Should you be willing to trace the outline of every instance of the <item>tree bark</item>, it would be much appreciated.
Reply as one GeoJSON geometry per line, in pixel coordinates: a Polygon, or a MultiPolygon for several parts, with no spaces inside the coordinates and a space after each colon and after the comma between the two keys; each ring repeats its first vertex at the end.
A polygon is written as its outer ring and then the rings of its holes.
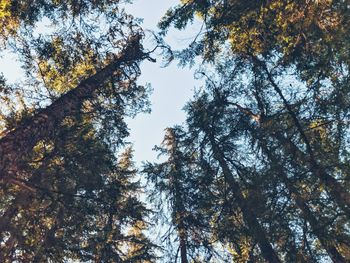
{"type": "Polygon", "coordinates": [[[281,261],[269,241],[267,235],[265,231],[261,225],[251,207],[247,203],[247,201],[243,195],[239,185],[236,181],[230,169],[225,160],[224,154],[216,143],[213,134],[207,133],[214,154],[214,158],[218,161],[226,180],[230,186],[231,189],[242,212],[244,220],[247,224],[251,235],[253,239],[257,241],[263,256],[268,262],[273,263],[280,263],[281,261]]]}
{"type": "MultiPolygon", "coordinates": [[[[324,226],[321,226],[319,222],[313,213],[308,206],[305,200],[301,196],[298,192],[294,185],[290,180],[287,175],[284,174],[283,168],[279,163],[278,159],[268,148],[265,141],[260,138],[256,138],[263,142],[264,147],[262,149],[263,151],[272,162],[274,165],[278,165],[279,173],[281,177],[282,181],[287,187],[293,198],[296,203],[297,207],[301,210],[305,220],[308,221],[312,229],[312,231],[319,240],[321,244],[327,252],[331,258],[333,262],[345,263],[346,261],[336,248],[335,245],[337,241],[329,238],[325,232],[324,226]]],[[[281,135],[277,133],[274,133],[273,137],[284,144],[285,143],[291,147],[295,153],[302,155],[305,161],[306,155],[300,151],[292,142],[287,140],[281,135]]],[[[250,109],[246,109],[237,104],[233,103],[233,105],[239,109],[243,113],[248,115],[252,117],[256,117],[258,115],[253,114],[250,109]]],[[[265,120],[259,114],[259,122],[263,123],[265,120]]],[[[263,112],[262,108],[259,109],[263,112]]]]}
{"type": "Polygon", "coordinates": [[[180,253],[181,263],[188,263],[187,254],[188,253],[187,248],[187,240],[188,236],[185,221],[186,207],[185,209],[184,201],[182,183],[180,178],[184,178],[186,176],[182,176],[182,165],[181,160],[178,159],[178,146],[176,134],[173,129],[168,129],[168,132],[170,132],[170,138],[172,138],[171,145],[171,155],[170,160],[174,167],[174,171],[170,173],[170,187],[174,192],[174,201],[175,223],[179,240],[180,249],[180,253]]]}
{"type": "Polygon", "coordinates": [[[90,77],[80,83],[77,87],[63,95],[49,106],[43,109],[28,120],[23,121],[15,130],[10,131],[0,139],[0,180],[7,183],[11,178],[15,178],[20,175],[20,166],[21,160],[28,155],[39,140],[46,138],[52,138],[60,124],[65,117],[73,115],[81,109],[82,104],[85,100],[94,98],[96,94],[96,90],[105,84],[109,77],[119,69],[125,68],[146,58],[146,54],[142,52],[142,48],[140,44],[141,35],[135,35],[129,38],[129,42],[122,52],[118,55],[114,61],[90,77]]]}
{"type": "Polygon", "coordinates": [[[291,117],[300,135],[306,146],[307,153],[309,156],[305,159],[308,160],[311,172],[322,181],[329,190],[330,195],[333,197],[336,202],[342,209],[347,215],[350,220],[350,193],[346,191],[342,185],[332,176],[326,172],[325,172],[323,168],[316,160],[313,150],[309,141],[296,114],[293,110],[284,96],[281,90],[278,85],[275,81],[271,73],[268,69],[266,64],[255,56],[251,55],[254,64],[260,67],[265,73],[268,81],[269,81],[273,88],[281,99],[288,113],[291,117]]]}
{"type": "Polygon", "coordinates": [[[305,220],[310,224],[313,233],[319,240],[321,244],[328,254],[334,263],[346,263],[346,259],[339,253],[334,244],[338,241],[334,240],[327,235],[325,228],[319,222],[312,211],[310,209],[304,198],[300,195],[298,191],[294,185],[283,171],[283,167],[279,163],[278,159],[269,149],[265,148],[266,144],[265,146],[263,150],[268,157],[272,163],[278,167],[279,174],[282,181],[284,183],[291,194],[297,206],[301,211],[305,220]]]}

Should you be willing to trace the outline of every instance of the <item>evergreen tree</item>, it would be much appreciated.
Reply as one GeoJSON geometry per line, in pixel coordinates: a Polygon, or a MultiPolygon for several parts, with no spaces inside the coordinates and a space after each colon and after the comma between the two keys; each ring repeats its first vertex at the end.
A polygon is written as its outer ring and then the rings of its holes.
{"type": "Polygon", "coordinates": [[[190,138],[187,137],[185,131],[179,126],[172,128],[167,128],[165,137],[161,146],[154,148],[159,151],[161,156],[168,158],[163,163],[157,164],[146,163],[143,172],[147,175],[149,181],[153,183],[153,189],[150,197],[156,203],[159,210],[159,214],[155,216],[159,222],[166,222],[170,221],[170,226],[164,225],[169,228],[162,238],[167,241],[170,246],[167,250],[173,247],[176,252],[172,252],[168,260],[182,263],[208,261],[213,257],[212,253],[213,249],[210,243],[210,230],[209,221],[211,215],[204,212],[207,207],[208,201],[205,195],[209,191],[200,191],[197,187],[203,187],[197,182],[202,180],[202,174],[199,169],[190,138]],[[174,248],[173,240],[177,243],[174,248]]]}
{"type": "Polygon", "coordinates": [[[149,212],[138,198],[139,186],[135,177],[131,149],[126,150],[120,157],[116,155],[123,150],[128,131],[124,118],[147,109],[147,88],[137,84],[136,80],[140,73],[138,63],[148,57],[141,44],[143,33],[136,21],[119,7],[118,1],[8,1],[1,3],[0,18],[5,26],[0,34],[3,47],[15,53],[21,61],[26,75],[25,81],[18,86],[6,84],[2,79],[1,90],[1,133],[0,146],[1,200],[0,262],[62,262],[68,260],[102,262],[151,262],[155,261],[154,246],[141,232],[135,233],[129,232],[131,228],[140,225],[147,227],[146,218],[149,212]],[[36,29],[39,23],[51,25],[50,30],[38,33],[36,29]],[[131,253],[129,247],[139,247],[131,253]]]}
{"type": "MultiPolygon", "coordinates": [[[[164,34],[171,25],[182,30],[195,16],[203,22],[202,30],[188,48],[175,54],[184,65],[199,55],[215,71],[212,78],[206,70],[202,74],[207,80],[204,94],[189,105],[190,127],[196,127],[207,135],[208,147],[226,175],[237,174],[238,185],[232,184],[230,188],[242,193],[248,202],[247,208],[265,227],[265,234],[280,260],[288,262],[316,262],[330,259],[334,262],[345,262],[349,261],[348,248],[349,233],[347,225],[350,205],[348,166],[348,103],[349,59],[347,49],[349,42],[348,36],[349,8],[345,1],[262,1],[194,1],[183,1],[168,12],[160,24],[164,34]],[[261,203],[259,212],[249,202],[249,188],[254,189],[254,194],[261,203]]],[[[266,256],[274,254],[265,251],[265,259],[271,262],[275,260],[266,256]]],[[[248,227],[255,228],[253,222],[246,222],[248,227]]],[[[257,235],[251,232],[252,239],[257,235]]],[[[263,246],[259,245],[263,255],[263,246]]]]}
{"type": "Polygon", "coordinates": [[[164,235],[166,255],[159,259],[155,252],[156,247],[146,235],[150,211],[139,199],[141,190],[132,159],[132,149],[125,144],[128,131],[124,118],[148,109],[147,88],[136,84],[140,73],[139,64],[146,59],[153,60],[142,46],[143,32],[136,19],[124,12],[119,1],[70,0],[20,1],[5,0],[0,3],[0,51],[10,51],[18,56],[26,75],[22,84],[9,85],[2,76],[0,81],[0,262],[153,262],[157,260],[188,262],[346,262],[350,261],[349,122],[349,32],[350,10],[347,1],[339,0],[298,1],[184,0],[169,10],[159,24],[163,37],[171,26],[183,29],[196,18],[204,22],[199,33],[187,49],[173,52],[182,65],[191,65],[199,55],[203,62],[198,72],[205,80],[205,85],[186,106],[187,118],[185,126],[168,128],[162,145],[156,148],[165,159],[162,163],[147,163],[142,170],[151,184],[146,190],[157,211],[155,218],[169,227],[164,235]],[[46,31],[38,32],[38,26],[49,26],[46,31]]]}

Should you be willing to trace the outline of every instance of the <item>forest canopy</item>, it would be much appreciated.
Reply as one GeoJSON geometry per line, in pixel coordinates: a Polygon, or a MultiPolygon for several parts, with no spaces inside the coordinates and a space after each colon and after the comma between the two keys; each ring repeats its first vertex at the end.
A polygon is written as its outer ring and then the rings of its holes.
{"type": "Polygon", "coordinates": [[[169,7],[154,32],[150,33],[142,28],[142,21],[125,11],[125,4],[133,5],[132,1],[92,0],[59,0],[25,1],[4,0],[0,2],[0,52],[14,53],[19,59],[24,75],[20,83],[9,83],[3,74],[0,79],[0,262],[179,262],[184,263],[207,262],[267,262],[271,263],[286,262],[350,262],[350,82],[350,4],[343,0],[253,1],[231,0],[182,0],[169,7]],[[152,109],[149,97],[151,91],[147,85],[140,85],[141,64],[147,60],[155,63],[155,58],[184,67],[194,67],[204,84],[196,90],[184,107],[186,122],[165,129],[164,140],[153,149],[161,156],[158,161],[144,160],[142,167],[135,166],[133,146],[128,142],[129,128],[125,120],[152,109]],[[200,24],[187,47],[178,50],[165,42],[174,29],[186,32],[189,25],[200,24]]]}

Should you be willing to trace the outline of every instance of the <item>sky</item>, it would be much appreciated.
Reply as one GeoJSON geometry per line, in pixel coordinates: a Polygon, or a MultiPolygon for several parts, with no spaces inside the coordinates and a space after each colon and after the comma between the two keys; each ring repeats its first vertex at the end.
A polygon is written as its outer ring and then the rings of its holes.
{"type": "MultiPolygon", "coordinates": [[[[135,160],[139,165],[143,160],[155,161],[157,156],[156,152],[151,150],[155,145],[159,145],[163,139],[164,135],[164,129],[172,126],[176,124],[181,124],[185,119],[185,114],[182,109],[185,104],[191,97],[195,88],[200,86],[201,82],[194,79],[194,69],[184,68],[177,67],[177,62],[173,61],[167,68],[162,67],[161,58],[158,58],[158,63],[144,62],[141,67],[142,73],[139,83],[150,83],[153,89],[153,93],[151,97],[152,110],[151,114],[140,114],[134,119],[129,121],[129,125],[131,134],[130,139],[134,145],[135,153],[135,160]]],[[[143,29],[157,30],[157,24],[168,8],[177,4],[179,0],[135,0],[134,3],[126,8],[133,15],[144,19],[143,24],[143,29]]],[[[186,46],[196,35],[199,29],[199,25],[195,24],[184,31],[171,30],[166,39],[167,43],[170,44],[172,48],[179,49],[186,46]]]]}
{"type": "MultiPolygon", "coordinates": [[[[195,88],[200,86],[201,82],[194,79],[194,69],[184,68],[178,67],[176,60],[166,67],[162,67],[162,58],[154,56],[158,61],[154,63],[148,61],[141,63],[141,69],[142,73],[138,83],[143,84],[150,83],[153,91],[150,97],[152,113],[148,114],[139,114],[133,119],[127,119],[130,130],[130,137],[127,139],[133,144],[135,161],[139,166],[143,161],[156,161],[157,153],[151,149],[161,143],[164,135],[164,129],[172,126],[176,124],[181,124],[185,119],[185,113],[181,110],[185,104],[191,97],[195,88]]],[[[142,25],[145,30],[152,30],[157,31],[157,24],[168,8],[177,4],[179,0],[134,0],[132,4],[127,4],[125,7],[128,13],[132,14],[134,17],[143,18],[143,23],[142,25]]],[[[199,29],[199,24],[188,27],[190,28],[185,31],[171,30],[166,38],[167,43],[176,49],[180,49],[188,44],[196,35],[199,29]]],[[[6,52],[0,60],[0,70],[9,82],[19,81],[21,76],[19,65],[14,55],[6,54],[6,52]]]]}

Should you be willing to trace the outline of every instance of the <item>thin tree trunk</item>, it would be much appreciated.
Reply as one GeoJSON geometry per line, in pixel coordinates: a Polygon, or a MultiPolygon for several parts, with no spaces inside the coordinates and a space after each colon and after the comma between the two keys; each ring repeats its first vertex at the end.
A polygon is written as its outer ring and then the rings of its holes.
{"type": "MultiPolygon", "coordinates": [[[[309,222],[313,232],[320,241],[322,245],[329,255],[334,262],[345,263],[346,261],[340,253],[339,253],[334,245],[338,241],[329,239],[324,231],[324,227],[320,225],[317,219],[312,212],[305,201],[298,192],[293,183],[289,180],[288,176],[283,173],[283,168],[279,164],[278,158],[274,156],[272,152],[268,150],[265,141],[260,139],[264,144],[263,151],[274,164],[279,166],[279,171],[283,182],[287,187],[292,196],[295,201],[297,206],[302,212],[305,220],[309,222]]],[[[237,104],[232,104],[235,106],[243,113],[255,118],[256,120],[256,115],[252,113],[250,109],[246,109],[237,104]]],[[[293,143],[288,141],[288,145],[292,147],[294,153],[302,154],[304,160],[305,160],[305,156],[293,143]]],[[[287,139],[281,137],[278,133],[274,133],[274,137],[279,141],[287,142],[287,139]]],[[[260,114],[258,119],[261,123],[265,120],[262,118],[260,114]]],[[[259,109],[263,112],[262,108],[259,109]]],[[[282,145],[286,145],[283,142],[282,145]]],[[[259,100],[257,97],[258,102],[259,104],[259,100]]]]}
{"type": "Polygon", "coordinates": [[[344,257],[339,253],[334,244],[338,242],[329,237],[326,232],[324,226],[320,225],[319,221],[317,219],[302,196],[300,195],[298,191],[294,185],[283,171],[283,167],[279,165],[278,159],[269,149],[268,150],[264,144],[263,150],[268,157],[274,165],[278,167],[279,174],[282,181],[287,187],[293,198],[297,206],[301,211],[305,220],[310,224],[312,231],[319,240],[321,244],[331,258],[334,263],[347,263],[344,257]]]}
{"type": "Polygon", "coordinates": [[[276,92],[282,100],[285,107],[292,118],[300,135],[306,146],[306,149],[309,156],[308,160],[310,165],[311,172],[322,181],[329,190],[330,194],[347,215],[350,220],[350,193],[346,191],[342,185],[333,177],[326,172],[324,170],[318,163],[315,158],[314,152],[308,139],[296,114],[293,110],[284,96],[281,90],[275,81],[271,73],[268,69],[265,63],[261,61],[256,57],[252,55],[253,62],[263,69],[266,75],[268,80],[276,92]]]}
{"type": "Polygon", "coordinates": [[[178,145],[176,134],[174,130],[169,128],[168,131],[170,133],[171,143],[171,155],[170,160],[174,166],[174,171],[168,175],[170,175],[170,187],[173,191],[174,199],[174,207],[173,207],[175,214],[175,221],[174,223],[176,227],[179,240],[180,249],[180,253],[181,263],[188,263],[187,254],[188,253],[187,248],[187,242],[188,236],[185,222],[186,210],[184,203],[183,189],[180,179],[184,177],[182,173],[182,163],[177,159],[178,145]]]}
{"type": "Polygon", "coordinates": [[[181,263],[188,263],[187,254],[187,232],[184,220],[185,209],[183,205],[182,198],[178,196],[175,201],[177,206],[176,211],[177,209],[176,215],[177,233],[178,233],[180,249],[180,253],[181,263]]]}
{"type": "Polygon", "coordinates": [[[178,232],[178,233],[180,240],[180,249],[181,263],[188,263],[187,256],[187,240],[186,230],[180,226],[178,232]]]}
{"type": "Polygon", "coordinates": [[[268,262],[273,263],[280,263],[281,261],[277,255],[277,254],[268,240],[266,232],[260,224],[252,208],[247,203],[247,201],[242,194],[242,192],[239,185],[234,178],[233,174],[231,173],[230,169],[225,160],[224,155],[216,143],[213,135],[206,133],[209,137],[210,142],[214,155],[215,159],[218,161],[227,182],[228,182],[238,204],[242,212],[244,220],[247,224],[252,238],[258,242],[261,251],[263,256],[268,262]]]}

